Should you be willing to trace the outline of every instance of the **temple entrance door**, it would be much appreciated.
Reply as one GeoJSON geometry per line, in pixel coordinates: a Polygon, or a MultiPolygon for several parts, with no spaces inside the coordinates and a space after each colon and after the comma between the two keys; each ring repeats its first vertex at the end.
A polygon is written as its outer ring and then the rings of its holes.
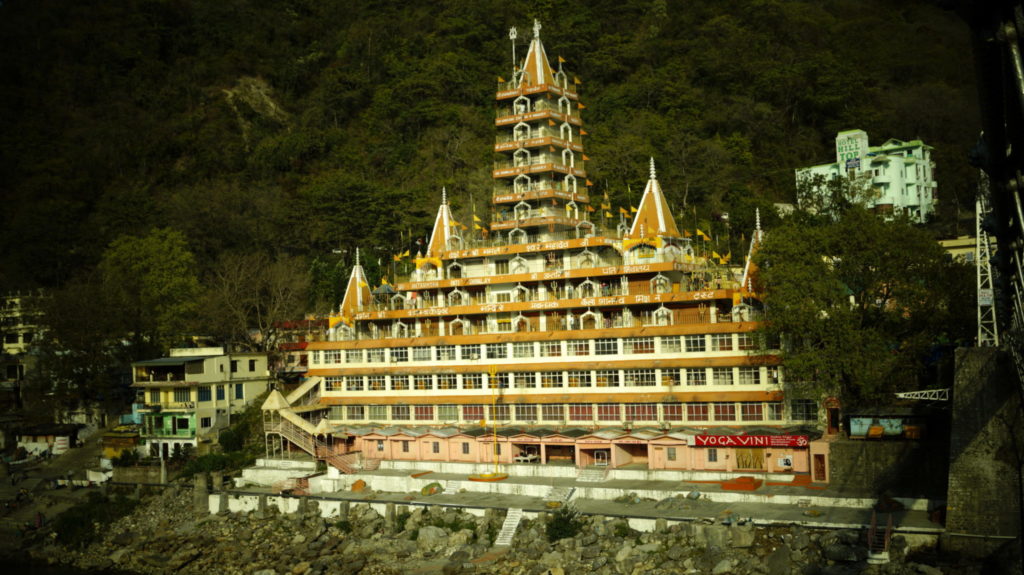
{"type": "Polygon", "coordinates": [[[737,448],[735,451],[737,469],[754,470],[764,470],[765,465],[764,448],[748,448],[750,449],[737,448]]]}
{"type": "Polygon", "coordinates": [[[827,419],[827,434],[831,435],[838,434],[840,427],[839,408],[830,408],[826,409],[827,419]]]}
{"type": "Polygon", "coordinates": [[[813,480],[822,482],[826,481],[826,469],[825,454],[813,454],[813,480]]]}
{"type": "Polygon", "coordinates": [[[594,465],[605,466],[609,465],[609,452],[606,450],[596,450],[594,453],[594,465]]]}

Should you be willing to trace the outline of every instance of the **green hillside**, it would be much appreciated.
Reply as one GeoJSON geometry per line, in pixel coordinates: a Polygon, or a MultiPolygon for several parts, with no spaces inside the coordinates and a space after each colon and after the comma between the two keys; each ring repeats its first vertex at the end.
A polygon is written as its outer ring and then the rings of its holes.
{"type": "Polygon", "coordinates": [[[935,148],[941,215],[933,225],[947,233],[955,231],[957,207],[971,209],[974,173],[964,158],[979,126],[968,30],[954,14],[928,3],[873,0],[504,1],[478,0],[430,2],[291,0],[5,0],[0,8],[0,184],[4,205],[0,230],[0,287],[56,287],[91,278],[108,246],[121,235],[144,235],[153,228],[170,228],[182,233],[204,284],[224,257],[290,256],[315,275],[311,300],[327,306],[359,245],[372,269],[428,232],[444,185],[458,214],[488,211],[496,78],[512,71],[508,27],[518,26],[521,57],[533,18],[543,21],[542,37],[551,57],[563,56],[569,73],[581,79],[592,197],[608,192],[617,206],[637,202],[651,155],[677,216],[705,227],[721,226],[717,214],[729,212],[737,248],[739,232],[752,228],[753,207],[794,199],[793,168],[832,159],[834,134],[842,129],[864,128],[874,141],[920,138],[935,148]]]}

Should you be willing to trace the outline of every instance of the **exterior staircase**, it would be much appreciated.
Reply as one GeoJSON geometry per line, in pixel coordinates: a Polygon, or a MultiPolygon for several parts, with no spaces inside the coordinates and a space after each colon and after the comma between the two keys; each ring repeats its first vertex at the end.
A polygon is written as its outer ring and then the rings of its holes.
{"type": "Polygon", "coordinates": [[[375,458],[364,458],[362,468],[363,471],[371,471],[375,470],[379,468],[381,463],[381,459],[375,458]]]}
{"type": "Polygon", "coordinates": [[[893,529],[893,523],[892,514],[888,514],[886,524],[883,528],[879,528],[877,512],[872,510],[872,517],[867,538],[868,554],[867,563],[877,565],[886,564],[890,561],[889,550],[889,546],[893,529]]]}
{"type": "Polygon", "coordinates": [[[557,501],[563,503],[563,504],[568,503],[574,494],[576,489],[575,487],[553,486],[545,498],[545,501],[557,501]]]}
{"type": "Polygon", "coordinates": [[[507,510],[506,517],[501,529],[494,542],[494,547],[506,547],[511,545],[516,530],[522,518],[523,512],[522,508],[511,508],[507,510]]]}
{"type": "Polygon", "coordinates": [[[608,468],[603,466],[589,466],[584,468],[577,474],[577,482],[601,482],[605,480],[608,468]]]}

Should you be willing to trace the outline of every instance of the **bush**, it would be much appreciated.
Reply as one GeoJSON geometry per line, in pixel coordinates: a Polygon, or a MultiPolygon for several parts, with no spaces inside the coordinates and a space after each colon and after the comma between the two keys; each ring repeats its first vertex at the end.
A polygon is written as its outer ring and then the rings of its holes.
{"type": "Polygon", "coordinates": [[[119,467],[130,467],[138,464],[140,459],[138,452],[134,449],[125,449],[116,457],[112,459],[112,465],[119,467]]]}
{"type": "Polygon", "coordinates": [[[244,446],[244,436],[240,433],[232,428],[227,428],[222,431],[219,436],[218,441],[222,448],[226,452],[234,452],[241,451],[244,446]]]}
{"type": "Polygon", "coordinates": [[[243,452],[232,452],[234,453],[215,454],[211,454],[200,456],[188,461],[184,466],[182,470],[182,476],[189,477],[198,473],[208,473],[212,471],[221,471],[238,469],[252,463],[253,459],[243,452]]]}
{"type": "Polygon", "coordinates": [[[579,512],[569,507],[563,507],[554,513],[552,518],[548,524],[546,530],[547,538],[550,543],[554,543],[562,539],[573,537],[580,533],[583,527],[584,523],[580,516],[579,512]]]}

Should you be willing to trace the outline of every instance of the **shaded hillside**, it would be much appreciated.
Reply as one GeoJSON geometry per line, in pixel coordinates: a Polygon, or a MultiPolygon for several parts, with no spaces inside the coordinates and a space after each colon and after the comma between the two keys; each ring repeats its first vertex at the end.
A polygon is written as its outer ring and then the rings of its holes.
{"type": "Polygon", "coordinates": [[[636,202],[652,155],[678,216],[708,228],[715,213],[730,212],[734,229],[750,229],[754,206],[793,198],[793,167],[830,160],[836,130],[865,128],[874,141],[921,138],[935,147],[942,226],[952,230],[956,202],[972,206],[973,172],[963,158],[979,130],[967,29],[952,13],[926,3],[873,0],[790,1],[536,1],[519,3],[479,0],[428,3],[297,0],[122,0],[6,0],[0,8],[0,125],[0,181],[4,203],[0,233],[0,283],[5,287],[58,286],[91,272],[110,243],[122,234],[142,235],[155,226],[183,232],[202,272],[223,253],[284,252],[313,261],[321,298],[335,298],[329,286],[351,261],[355,245],[364,249],[371,268],[427,232],[444,185],[458,213],[488,213],[495,78],[510,73],[509,27],[516,25],[524,45],[534,16],[543,21],[542,37],[553,60],[559,54],[582,83],[592,196],[608,192],[617,206],[636,202]]]}

